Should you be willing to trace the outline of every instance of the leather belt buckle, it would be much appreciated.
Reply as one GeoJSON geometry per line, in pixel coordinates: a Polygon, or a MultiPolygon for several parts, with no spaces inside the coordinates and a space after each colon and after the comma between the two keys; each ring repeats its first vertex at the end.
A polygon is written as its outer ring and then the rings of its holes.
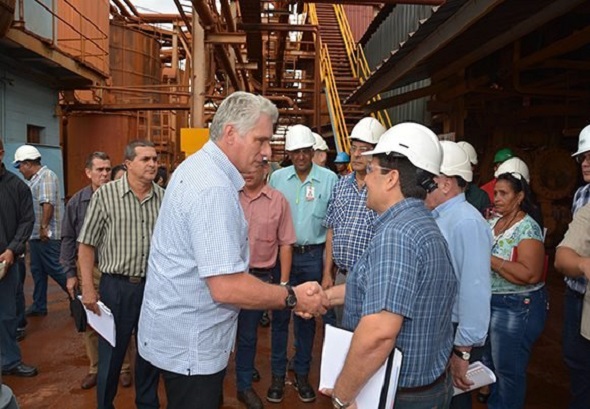
{"type": "Polygon", "coordinates": [[[141,277],[129,277],[129,282],[133,284],[137,284],[141,283],[143,278],[141,277]]]}

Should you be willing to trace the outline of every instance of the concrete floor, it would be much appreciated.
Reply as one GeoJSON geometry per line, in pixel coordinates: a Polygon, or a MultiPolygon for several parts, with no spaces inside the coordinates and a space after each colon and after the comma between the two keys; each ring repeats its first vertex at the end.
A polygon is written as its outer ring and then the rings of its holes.
{"type": "MultiPolygon", "coordinates": [[[[26,338],[21,343],[24,362],[38,366],[39,376],[32,378],[4,377],[4,382],[12,388],[22,409],[50,409],[95,408],[95,389],[85,391],[79,388],[80,381],[86,373],[87,363],[81,336],[75,332],[69,315],[68,304],[64,295],[55,283],[49,285],[49,316],[30,318],[26,338]]],[[[566,408],[568,400],[568,376],[561,357],[561,329],[563,281],[556,273],[550,273],[548,283],[551,299],[551,309],[544,333],[535,346],[528,373],[527,409],[553,409],[566,408]]],[[[257,364],[262,376],[261,382],[253,385],[260,395],[264,396],[270,381],[270,328],[259,328],[260,343],[257,364]]],[[[320,396],[315,403],[305,404],[300,402],[294,389],[288,385],[284,401],[280,404],[264,404],[268,409],[305,408],[331,408],[330,399],[320,396]]],[[[224,408],[243,408],[236,398],[233,363],[231,361],[225,383],[224,408]]],[[[134,388],[120,389],[115,403],[118,409],[133,409],[134,388]]],[[[318,328],[314,353],[313,368],[310,378],[313,385],[317,385],[321,347],[322,330],[318,328]]],[[[28,275],[26,287],[27,303],[32,297],[32,280],[28,275]]],[[[161,407],[166,407],[163,385],[160,385],[161,407]]],[[[481,409],[486,407],[476,403],[473,409],[481,409]]]]}

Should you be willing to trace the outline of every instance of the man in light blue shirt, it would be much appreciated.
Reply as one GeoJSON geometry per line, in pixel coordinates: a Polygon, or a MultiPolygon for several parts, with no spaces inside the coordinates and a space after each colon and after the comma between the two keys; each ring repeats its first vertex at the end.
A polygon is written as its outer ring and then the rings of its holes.
{"type": "MultiPolygon", "coordinates": [[[[295,125],[290,128],[286,136],[285,149],[294,165],[276,171],[271,174],[270,185],[282,193],[290,204],[297,239],[293,249],[293,257],[289,284],[296,285],[309,281],[315,281],[319,283],[322,279],[323,259],[327,229],[323,225],[332,191],[338,179],[335,173],[312,162],[315,140],[310,129],[303,125],[295,125]]],[[[308,380],[315,330],[315,320],[304,320],[300,317],[295,317],[296,354],[294,359],[295,383],[300,399],[304,402],[311,402],[316,399],[316,395],[308,380]]],[[[267,400],[274,403],[281,402],[283,398],[287,357],[287,347],[290,312],[280,312],[274,311],[272,323],[272,382],[267,394],[267,400]]]]}
{"type": "Polygon", "coordinates": [[[210,139],[200,151],[186,159],[176,170],[167,188],[152,238],[145,289],[138,330],[138,349],[141,356],[162,370],[166,388],[168,409],[219,409],[225,372],[235,339],[239,308],[259,310],[287,308],[311,315],[324,314],[327,301],[319,285],[312,282],[295,287],[266,284],[249,273],[248,227],[239,199],[239,192],[245,184],[241,173],[253,171],[271,156],[270,140],[279,114],[276,108],[268,99],[245,92],[235,92],[225,99],[217,110],[210,129],[210,139]]]}
{"type": "MultiPolygon", "coordinates": [[[[442,141],[443,159],[441,166],[441,175],[434,178],[438,187],[427,194],[426,204],[431,210],[435,220],[448,244],[453,266],[458,282],[458,293],[453,307],[452,320],[456,328],[453,352],[449,363],[455,386],[467,390],[472,383],[465,376],[469,363],[474,360],[472,356],[482,350],[473,348],[483,346],[487,335],[490,317],[490,302],[491,296],[490,273],[491,248],[493,240],[491,230],[477,209],[467,202],[463,191],[472,178],[472,171],[467,153],[456,142],[442,141]]],[[[452,398],[451,408],[471,409],[471,394],[465,393],[452,398]]]]}

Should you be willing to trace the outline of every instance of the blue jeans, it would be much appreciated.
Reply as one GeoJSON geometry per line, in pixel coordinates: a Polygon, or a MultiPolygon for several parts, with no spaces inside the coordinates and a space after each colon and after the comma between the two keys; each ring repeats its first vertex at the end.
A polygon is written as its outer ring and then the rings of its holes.
{"type": "MultiPolygon", "coordinates": [[[[284,376],[286,372],[287,360],[287,350],[289,326],[291,311],[287,310],[273,310],[272,315],[272,346],[271,361],[272,375],[277,376],[284,376]]],[[[294,252],[290,277],[290,285],[295,286],[310,281],[320,282],[322,277],[323,259],[323,246],[319,246],[301,254],[294,252]]],[[[294,372],[299,375],[307,375],[309,372],[312,354],[313,343],[315,335],[315,319],[304,320],[295,314],[294,321],[294,331],[297,347],[294,362],[294,372]]],[[[273,283],[280,279],[280,269],[276,268],[273,274],[273,283]]]]}
{"type": "Polygon", "coordinates": [[[446,372],[444,380],[426,391],[412,392],[405,392],[398,390],[395,400],[394,407],[396,409],[448,409],[450,404],[453,393],[452,377],[446,372]]]}
{"type": "Polygon", "coordinates": [[[489,335],[484,362],[490,366],[497,376],[497,382],[491,386],[491,394],[488,401],[488,409],[520,409],[524,407],[526,392],[526,372],[532,347],[543,331],[547,315],[548,305],[546,288],[544,287],[535,291],[522,294],[493,294],[491,302],[491,318],[489,335]]]}
{"type": "Polygon", "coordinates": [[[33,303],[31,310],[36,312],[47,313],[47,298],[48,276],[52,277],[67,294],[66,283],[67,279],[59,260],[61,240],[53,240],[43,241],[36,239],[29,241],[31,262],[31,271],[34,282],[33,303]]]}
{"type": "MultiPolygon", "coordinates": [[[[255,360],[257,344],[257,335],[259,322],[263,314],[263,310],[248,310],[242,309],[239,314],[238,320],[237,341],[235,358],[236,372],[236,384],[238,392],[241,392],[252,387],[252,377],[255,366],[255,360]]],[[[266,276],[256,276],[264,282],[270,282],[270,274],[266,276]]]]}
{"type": "Polygon", "coordinates": [[[19,271],[16,264],[11,266],[6,275],[0,282],[0,345],[2,346],[1,355],[2,370],[9,370],[21,363],[21,352],[16,339],[17,320],[16,309],[16,300],[17,288],[19,280],[19,271]]]}
{"type": "Polygon", "coordinates": [[[586,409],[590,408],[590,341],[580,335],[580,331],[583,300],[584,296],[566,287],[564,303],[563,342],[563,352],[564,360],[570,372],[570,383],[571,399],[568,409],[586,409]]]}

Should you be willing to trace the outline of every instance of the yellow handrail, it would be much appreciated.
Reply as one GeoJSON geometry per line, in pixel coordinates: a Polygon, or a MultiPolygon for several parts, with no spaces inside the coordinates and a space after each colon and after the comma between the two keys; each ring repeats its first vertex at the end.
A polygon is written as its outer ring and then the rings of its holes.
{"type": "MultiPolygon", "coordinates": [[[[351,68],[354,76],[360,80],[361,84],[370,76],[371,72],[362,47],[355,42],[346,14],[342,5],[333,4],[334,10],[345,45],[351,68]]],[[[374,113],[373,115],[387,128],[391,127],[392,123],[387,110],[381,110],[374,113]]],[[[379,94],[371,99],[371,101],[378,101],[382,99],[379,94]]]]}
{"type": "MultiPolygon", "coordinates": [[[[348,132],[335,80],[332,69],[328,48],[325,44],[322,44],[321,37],[319,41],[321,49],[320,54],[321,79],[325,86],[328,105],[331,121],[335,135],[334,136],[338,152],[349,152],[350,144],[348,136],[348,132]]],[[[306,3],[305,5],[311,24],[319,26],[315,5],[312,3],[306,3]]]]}

